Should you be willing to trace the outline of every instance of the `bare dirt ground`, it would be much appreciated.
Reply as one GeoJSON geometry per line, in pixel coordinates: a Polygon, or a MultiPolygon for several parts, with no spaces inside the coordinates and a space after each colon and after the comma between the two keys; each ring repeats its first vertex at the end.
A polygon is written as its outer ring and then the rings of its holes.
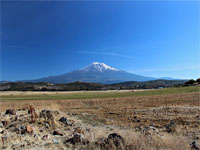
{"type": "Polygon", "coordinates": [[[1,114],[1,121],[7,121],[9,125],[1,125],[0,137],[7,137],[7,143],[0,142],[0,149],[90,149],[112,149],[149,150],[195,150],[199,149],[200,139],[200,92],[192,92],[190,93],[172,94],[149,96],[139,96],[119,98],[80,99],[66,100],[45,100],[14,101],[1,102],[0,108],[1,114]],[[54,116],[55,125],[52,126],[50,122],[39,117],[40,112],[45,109],[51,110],[54,116]],[[34,132],[22,134],[12,130],[11,128],[18,128],[19,124],[26,127],[29,124],[32,128],[34,132]],[[19,110],[30,106],[31,105],[34,107],[38,116],[36,122],[32,123],[27,109],[19,110]],[[6,109],[18,110],[15,115],[5,115],[6,109]],[[75,130],[81,130],[77,142],[72,142],[76,135],[75,130]],[[64,123],[58,120],[63,117],[67,118],[68,123],[64,123]],[[53,131],[58,131],[62,133],[62,135],[53,135],[53,131]],[[48,138],[43,137],[48,134],[48,138]],[[17,119],[14,118],[18,115],[17,119]]]}

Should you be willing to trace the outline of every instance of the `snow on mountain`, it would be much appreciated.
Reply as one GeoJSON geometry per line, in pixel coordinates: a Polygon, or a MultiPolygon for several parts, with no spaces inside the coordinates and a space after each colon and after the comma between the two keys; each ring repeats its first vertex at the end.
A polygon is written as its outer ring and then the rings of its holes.
{"type": "Polygon", "coordinates": [[[90,70],[102,72],[107,70],[116,71],[120,71],[120,70],[113,68],[112,67],[107,65],[103,63],[95,62],[92,63],[81,70],[88,71],[92,71],[90,70]]]}
{"type": "Polygon", "coordinates": [[[144,81],[155,80],[155,78],[138,75],[126,72],[126,71],[116,69],[103,63],[95,62],[94,62],[81,69],[70,72],[63,74],[55,76],[51,76],[38,79],[34,80],[30,80],[28,81],[36,82],[40,82],[59,83],[68,83],[78,81],[86,82],[103,83],[107,84],[110,83],[117,83],[127,81],[144,81]]]}

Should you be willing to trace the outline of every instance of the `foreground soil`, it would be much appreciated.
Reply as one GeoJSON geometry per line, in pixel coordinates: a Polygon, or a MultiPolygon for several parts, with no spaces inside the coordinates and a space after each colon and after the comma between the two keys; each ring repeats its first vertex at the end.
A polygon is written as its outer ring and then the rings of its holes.
{"type": "Polygon", "coordinates": [[[200,142],[200,92],[192,92],[190,93],[171,94],[148,96],[139,96],[119,98],[80,99],[66,100],[32,100],[20,102],[21,101],[9,101],[1,102],[0,108],[1,114],[1,122],[4,121],[0,127],[0,135],[5,141],[0,143],[0,149],[84,149],[111,149],[152,150],[162,149],[165,150],[183,150],[198,149],[200,142]],[[48,120],[40,116],[41,110],[50,110],[53,116],[53,120],[54,124],[51,123],[52,119],[48,120]],[[38,116],[35,122],[31,122],[31,115],[29,114],[27,109],[30,105],[34,107],[38,116]],[[9,109],[15,110],[17,114],[4,114],[9,109]],[[27,131],[27,126],[31,128],[31,132],[27,131]],[[25,128],[23,134],[21,132],[21,128],[25,128]],[[63,116],[65,121],[59,121],[63,116]],[[55,132],[61,133],[56,135],[55,132]]]}

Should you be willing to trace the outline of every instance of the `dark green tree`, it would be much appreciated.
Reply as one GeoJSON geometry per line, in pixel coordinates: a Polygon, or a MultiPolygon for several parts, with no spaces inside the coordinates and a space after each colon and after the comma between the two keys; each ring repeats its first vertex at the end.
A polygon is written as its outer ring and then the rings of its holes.
{"type": "Polygon", "coordinates": [[[187,85],[193,85],[196,81],[193,79],[192,79],[188,81],[184,84],[187,85]]]}
{"type": "Polygon", "coordinates": [[[199,77],[196,81],[199,85],[200,83],[200,79],[199,77]]]}

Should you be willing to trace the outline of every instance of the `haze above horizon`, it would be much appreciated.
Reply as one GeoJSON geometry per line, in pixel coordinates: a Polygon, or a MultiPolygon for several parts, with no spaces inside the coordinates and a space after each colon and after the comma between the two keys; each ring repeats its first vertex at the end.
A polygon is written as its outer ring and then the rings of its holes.
{"type": "Polygon", "coordinates": [[[7,80],[11,81],[20,80],[26,80],[61,74],[82,68],[93,62],[102,62],[114,68],[136,74],[145,76],[156,77],[171,77],[181,79],[188,79],[200,77],[200,68],[199,37],[200,33],[199,28],[199,11],[200,1],[167,1],[163,2],[159,1],[131,1],[127,2],[113,1],[108,2],[104,1],[100,2],[68,1],[61,1],[57,2],[49,1],[38,1],[34,2],[16,1],[1,1],[1,73],[0,80],[7,80]]]}

